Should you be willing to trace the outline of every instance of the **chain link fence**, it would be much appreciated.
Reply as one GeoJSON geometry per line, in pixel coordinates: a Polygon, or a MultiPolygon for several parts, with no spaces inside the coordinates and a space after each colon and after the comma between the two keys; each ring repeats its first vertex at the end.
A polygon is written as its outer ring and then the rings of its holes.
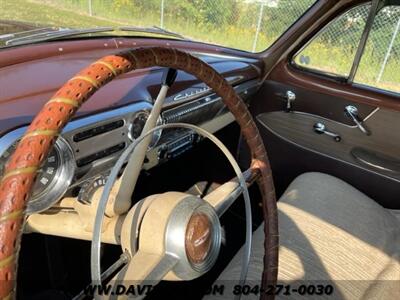
{"type": "Polygon", "coordinates": [[[140,26],[157,26],[171,31],[175,31],[189,38],[254,52],[262,51],[268,47],[302,15],[317,0],[217,0],[91,0],[45,0],[40,2],[61,8],[71,10],[100,19],[112,21],[118,24],[140,26]]]}
{"type": "Polygon", "coordinates": [[[400,6],[388,6],[381,10],[376,16],[367,42],[365,51],[363,55],[355,78],[355,82],[366,84],[390,91],[400,92],[400,6]]]}
{"type": "MultiPolygon", "coordinates": [[[[190,39],[202,41],[253,52],[262,51],[271,45],[306,11],[317,1],[315,0],[152,0],[5,0],[7,4],[3,15],[7,18],[8,14],[7,7],[16,8],[10,19],[16,14],[19,19],[24,14],[28,21],[34,20],[43,25],[51,25],[59,27],[87,27],[128,25],[132,26],[149,27],[156,26],[179,33],[190,39]],[[29,15],[29,10],[20,10],[24,5],[36,10],[29,15]]],[[[350,71],[368,15],[371,5],[367,3],[353,8],[333,21],[294,58],[298,65],[346,77],[350,71]]],[[[400,93],[400,6],[388,6],[379,11],[376,17],[354,82],[356,82],[400,93]]]]}
{"type": "Polygon", "coordinates": [[[333,21],[324,28],[295,58],[296,63],[312,69],[344,77],[349,75],[361,37],[363,31],[365,27],[371,5],[368,4],[359,6],[350,10],[333,21]]]}
{"type": "MultiPolygon", "coordinates": [[[[329,24],[295,57],[296,64],[307,68],[345,77],[349,75],[361,37],[366,24],[371,5],[369,3],[355,7],[329,24]]],[[[387,6],[378,12],[376,16],[368,38],[367,43],[354,80],[356,82],[383,89],[400,93],[400,6],[387,6]]]]}

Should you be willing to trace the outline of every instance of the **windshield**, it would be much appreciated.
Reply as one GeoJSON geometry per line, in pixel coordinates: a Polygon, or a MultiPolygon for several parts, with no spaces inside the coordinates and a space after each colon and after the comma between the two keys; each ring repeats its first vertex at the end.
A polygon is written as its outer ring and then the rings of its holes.
{"type": "MultiPolygon", "coordinates": [[[[167,35],[165,31],[170,32],[168,38],[178,38],[182,36],[189,39],[229,47],[252,52],[258,52],[266,49],[304,13],[316,0],[167,0],[20,0],[0,0],[0,47],[12,45],[17,39],[20,45],[36,41],[46,41],[40,39],[45,33],[47,40],[54,39],[52,35],[57,34],[56,38],[61,38],[63,33],[71,29],[93,29],[100,27],[108,30],[98,30],[91,34],[96,36],[107,35],[132,35],[136,36],[150,34],[167,35]],[[156,32],[136,31],[131,29],[136,27],[164,29],[156,32]],[[127,26],[132,27],[128,34],[123,28],[127,26]],[[110,27],[119,29],[109,31],[110,27]],[[175,37],[171,33],[176,33],[175,37]]],[[[90,33],[90,30],[85,30],[82,34],[90,33]]],[[[71,33],[68,37],[73,38],[71,33]]]]}

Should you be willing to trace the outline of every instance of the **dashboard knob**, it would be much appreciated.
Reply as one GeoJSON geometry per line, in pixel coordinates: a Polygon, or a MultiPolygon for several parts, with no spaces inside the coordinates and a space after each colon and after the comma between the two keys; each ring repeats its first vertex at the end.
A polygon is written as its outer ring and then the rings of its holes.
{"type": "MultiPolygon", "coordinates": [[[[141,134],[146,123],[149,115],[149,111],[140,111],[134,115],[128,129],[128,137],[129,137],[131,141],[133,141],[138,138],[141,134]]],[[[150,149],[154,147],[158,142],[161,136],[162,132],[162,130],[156,130],[158,131],[154,132],[152,140],[149,146],[150,149]]],[[[163,124],[163,119],[162,121],[161,115],[160,117],[157,121],[157,126],[163,124]]]]}
{"type": "Polygon", "coordinates": [[[93,196],[98,189],[104,186],[105,186],[108,176],[104,175],[100,175],[100,176],[93,177],[93,178],[85,182],[82,186],[80,190],[77,198],[80,203],[85,204],[90,204],[93,196]]]}

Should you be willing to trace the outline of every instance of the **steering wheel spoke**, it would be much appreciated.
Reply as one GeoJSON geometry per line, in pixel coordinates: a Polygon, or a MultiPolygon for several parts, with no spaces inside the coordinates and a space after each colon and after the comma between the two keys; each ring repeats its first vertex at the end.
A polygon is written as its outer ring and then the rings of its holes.
{"type": "Polygon", "coordinates": [[[179,259],[173,255],[167,254],[159,255],[161,254],[150,253],[139,250],[131,259],[127,265],[119,272],[114,277],[111,282],[114,285],[127,283],[130,285],[149,285],[153,286],[163,279],[168,272],[172,270],[177,263],[179,259]]]}
{"type": "MultiPolygon", "coordinates": [[[[222,216],[225,211],[241,196],[244,190],[240,183],[237,177],[221,185],[217,188],[205,196],[203,199],[212,205],[216,211],[218,216],[222,216]]],[[[250,168],[244,172],[243,171],[243,176],[246,182],[247,186],[251,185],[258,178],[259,174],[258,169],[250,168]]]]}
{"type": "Polygon", "coordinates": [[[235,201],[243,192],[243,188],[240,185],[238,181],[233,180],[225,183],[220,186],[216,189],[205,196],[204,199],[206,201],[212,205],[216,211],[219,218],[235,201]]]}

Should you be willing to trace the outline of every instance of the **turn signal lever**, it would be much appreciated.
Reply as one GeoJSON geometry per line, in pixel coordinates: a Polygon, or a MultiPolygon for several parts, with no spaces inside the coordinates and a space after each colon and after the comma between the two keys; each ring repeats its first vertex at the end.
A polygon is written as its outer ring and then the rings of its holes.
{"type": "Polygon", "coordinates": [[[371,134],[369,130],[364,126],[363,121],[359,116],[358,114],[358,110],[355,106],[349,105],[347,106],[346,106],[344,111],[346,116],[351,119],[360,130],[365,134],[369,136],[371,134]]]}

